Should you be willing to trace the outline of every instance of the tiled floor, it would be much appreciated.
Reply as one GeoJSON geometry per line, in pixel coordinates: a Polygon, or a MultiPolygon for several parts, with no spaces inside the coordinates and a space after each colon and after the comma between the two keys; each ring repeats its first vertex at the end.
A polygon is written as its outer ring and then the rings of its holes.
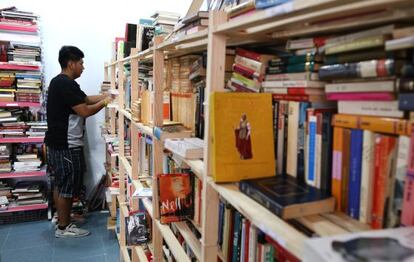
{"type": "Polygon", "coordinates": [[[85,238],[73,239],[59,239],[54,237],[53,227],[50,222],[46,220],[37,222],[31,222],[0,226],[0,262],[79,262],[83,261],[94,262],[119,262],[119,247],[116,236],[113,230],[109,231],[106,228],[108,213],[93,212],[87,216],[87,222],[83,227],[91,231],[91,235],[85,238]]]}

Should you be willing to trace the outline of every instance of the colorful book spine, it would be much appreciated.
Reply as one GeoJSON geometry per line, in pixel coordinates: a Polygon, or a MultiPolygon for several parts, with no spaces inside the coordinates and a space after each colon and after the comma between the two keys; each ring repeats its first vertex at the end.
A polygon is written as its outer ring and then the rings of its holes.
{"type": "Polygon", "coordinates": [[[387,38],[383,35],[377,35],[375,36],[371,36],[354,40],[349,42],[339,43],[335,45],[330,46],[325,49],[325,54],[329,55],[332,54],[347,52],[365,49],[379,47],[384,45],[387,38]]]}
{"type": "Polygon", "coordinates": [[[365,61],[354,63],[350,63],[329,65],[325,65],[320,68],[318,72],[320,81],[325,81],[341,79],[360,78],[385,77],[392,76],[394,73],[394,59],[382,59],[380,60],[373,60],[365,61]]]}
{"type": "Polygon", "coordinates": [[[396,143],[396,138],[388,136],[381,135],[376,139],[375,154],[374,183],[374,198],[372,212],[372,220],[371,225],[373,229],[378,229],[383,228],[385,223],[384,218],[387,202],[389,202],[389,192],[388,188],[390,185],[390,179],[392,172],[392,165],[395,161],[396,143]]]}
{"type": "Polygon", "coordinates": [[[333,136],[333,128],[331,124],[332,117],[334,114],[334,112],[324,112],[322,115],[321,133],[322,145],[320,167],[321,165],[321,172],[320,170],[321,175],[320,188],[327,192],[331,192],[332,176],[331,177],[332,171],[332,161],[333,141],[334,137],[333,136]]]}
{"type": "Polygon", "coordinates": [[[293,0],[256,0],[256,8],[259,9],[263,9],[278,5],[288,2],[290,2],[293,0]]]}
{"type": "Polygon", "coordinates": [[[255,71],[249,68],[244,66],[241,64],[233,64],[233,71],[238,73],[244,76],[245,77],[252,79],[257,79],[255,80],[261,81],[263,78],[264,77],[255,71]]]}
{"type": "Polygon", "coordinates": [[[412,132],[410,139],[410,143],[408,155],[407,167],[407,171],[405,179],[404,190],[401,219],[401,224],[404,226],[414,226],[414,207],[413,209],[414,203],[414,132],[412,132]]]}
{"type": "Polygon", "coordinates": [[[317,187],[316,182],[317,181],[316,174],[316,147],[317,125],[317,117],[315,116],[309,116],[308,123],[308,136],[307,153],[306,176],[306,180],[307,184],[317,187]]]}
{"type": "Polygon", "coordinates": [[[398,97],[399,107],[400,110],[409,111],[414,111],[414,93],[400,93],[398,97]]]}
{"type": "Polygon", "coordinates": [[[371,216],[373,196],[374,157],[375,145],[375,140],[376,134],[368,130],[364,130],[363,137],[362,160],[361,182],[360,195],[360,203],[359,220],[361,223],[370,224],[371,222],[371,216]]]}
{"type": "Polygon", "coordinates": [[[253,70],[259,74],[263,73],[265,68],[261,62],[257,61],[256,60],[241,56],[242,55],[236,55],[235,58],[234,62],[252,70],[253,70]]]}
{"type": "Polygon", "coordinates": [[[359,219],[360,203],[360,196],[361,178],[362,156],[363,134],[363,130],[353,129],[351,132],[350,157],[350,167],[349,180],[348,203],[348,213],[351,217],[355,219],[359,219]]]}
{"type": "Polygon", "coordinates": [[[361,129],[390,134],[403,135],[409,135],[411,131],[411,127],[408,121],[403,119],[375,117],[353,115],[337,114],[333,116],[332,125],[336,127],[348,128],[353,129],[361,129]]]}
{"type": "Polygon", "coordinates": [[[278,118],[278,135],[277,142],[278,140],[277,147],[277,174],[280,175],[284,174],[286,170],[286,163],[284,160],[284,156],[286,153],[284,150],[284,146],[287,142],[285,139],[285,133],[287,133],[286,122],[287,124],[286,119],[288,112],[288,102],[286,101],[280,101],[279,103],[278,118]]]}
{"type": "Polygon", "coordinates": [[[274,74],[289,73],[308,72],[315,72],[319,70],[320,66],[320,64],[312,62],[308,62],[308,63],[299,64],[295,64],[286,66],[280,66],[268,67],[266,72],[268,73],[266,74],[274,74]]]}
{"type": "Polygon", "coordinates": [[[285,65],[302,64],[310,62],[321,62],[321,58],[318,54],[308,53],[306,55],[302,55],[283,57],[272,59],[269,62],[269,66],[278,66],[285,65]]]}
{"type": "Polygon", "coordinates": [[[383,93],[371,92],[369,93],[328,93],[326,94],[326,98],[327,100],[338,101],[342,100],[343,101],[391,101],[395,100],[395,95],[392,93],[383,93]]]}
{"type": "Polygon", "coordinates": [[[339,64],[348,63],[352,63],[362,61],[373,60],[387,58],[393,58],[393,53],[391,52],[387,52],[382,48],[380,49],[365,50],[356,52],[344,53],[332,55],[328,55],[324,57],[324,64],[327,65],[339,64]]]}
{"type": "Polygon", "coordinates": [[[342,153],[343,155],[342,159],[341,174],[341,211],[343,212],[347,212],[348,208],[348,197],[349,183],[350,161],[350,154],[351,134],[351,130],[347,129],[343,129],[343,149],[342,153]]]}

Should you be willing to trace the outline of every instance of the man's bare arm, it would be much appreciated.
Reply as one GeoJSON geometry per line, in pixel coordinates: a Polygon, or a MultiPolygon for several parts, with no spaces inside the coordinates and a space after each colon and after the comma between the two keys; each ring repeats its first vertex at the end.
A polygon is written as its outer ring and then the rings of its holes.
{"type": "Polygon", "coordinates": [[[88,105],[92,105],[97,103],[100,102],[100,101],[105,99],[108,95],[91,95],[93,96],[89,96],[85,97],[85,103],[88,105]]]}
{"type": "Polygon", "coordinates": [[[98,102],[94,104],[90,105],[86,104],[88,103],[83,103],[75,106],[71,108],[80,116],[85,117],[85,118],[93,115],[100,111],[103,108],[109,103],[108,99],[103,99],[98,102]]]}

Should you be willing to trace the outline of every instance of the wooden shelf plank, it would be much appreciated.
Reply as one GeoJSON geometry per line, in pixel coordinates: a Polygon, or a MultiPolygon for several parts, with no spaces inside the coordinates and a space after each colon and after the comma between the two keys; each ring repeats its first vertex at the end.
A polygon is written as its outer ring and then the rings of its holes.
{"type": "Polygon", "coordinates": [[[168,225],[162,225],[158,219],[156,220],[155,221],[157,226],[165,242],[166,242],[174,257],[178,262],[191,262],[190,258],[189,258],[181,245],[168,225]]]}
{"type": "Polygon", "coordinates": [[[409,6],[411,0],[368,0],[362,1],[323,0],[315,2],[301,3],[304,6],[300,8],[301,12],[297,12],[299,10],[281,15],[279,19],[274,19],[277,13],[274,13],[277,7],[265,9],[257,12],[250,16],[240,19],[235,19],[231,20],[226,23],[217,26],[215,33],[232,34],[238,33],[242,30],[246,37],[249,35],[249,28],[255,27],[255,33],[275,31],[295,25],[310,23],[320,20],[337,18],[339,13],[342,17],[343,16],[360,14],[369,11],[389,8],[391,4],[392,7],[403,6],[409,6]]]}
{"type": "Polygon", "coordinates": [[[39,103],[23,102],[19,102],[15,101],[17,102],[0,102],[0,107],[20,107],[18,108],[27,107],[41,107],[41,104],[39,103]]]}
{"type": "Polygon", "coordinates": [[[298,231],[282,219],[272,213],[266,208],[262,206],[241,192],[235,184],[225,184],[219,185],[215,183],[210,179],[209,183],[219,194],[253,224],[276,241],[294,255],[299,258],[302,258],[304,242],[307,238],[306,236],[298,231]]]}
{"type": "Polygon", "coordinates": [[[178,45],[197,40],[203,38],[207,38],[208,32],[208,28],[195,33],[191,34],[181,38],[172,37],[157,47],[157,50],[166,50],[173,49],[178,45]]]}
{"type": "Polygon", "coordinates": [[[132,121],[133,125],[135,125],[140,131],[141,132],[152,137],[153,137],[153,127],[147,126],[143,124],[138,122],[132,121]]]}
{"type": "Polygon", "coordinates": [[[133,247],[133,252],[135,252],[135,253],[138,258],[139,262],[148,262],[148,260],[145,254],[144,249],[140,246],[137,246],[133,247]]]}
{"type": "Polygon", "coordinates": [[[183,222],[178,222],[174,223],[177,228],[195,255],[198,260],[201,261],[201,242],[196,238],[194,234],[191,230],[186,223],[187,222],[181,221],[183,222]]]}
{"type": "Polygon", "coordinates": [[[22,137],[20,138],[0,138],[0,144],[9,143],[43,143],[44,139],[43,137],[22,137]]]}
{"type": "Polygon", "coordinates": [[[0,173],[0,179],[9,178],[13,178],[30,177],[41,177],[46,176],[46,171],[42,170],[44,171],[23,172],[16,172],[4,173],[0,173]]]}
{"type": "Polygon", "coordinates": [[[4,210],[0,211],[0,213],[9,213],[23,211],[29,211],[36,210],[47,209],[48,207],[48,203],[41,203],[43,204],[38,204],[19,206],[9,206],[7,210],[4,210]]]}
{"type": "Polygon", "coordinates": [[[118,158],[120,159],[120,161],[124,167],[127,174],[130,176],[132,175],[132,168],[130,164],[126,158],[122,156],[118,158]]]}
{"type": "Polygon", "coordinates": [[[312,215],[310,216],[302,217],[295,219],[299,222],[313,231],[318,235],[322,237],[349,233],[348,231],[337,225],[319,215],[312,215]]]}
{"type": "Polygon", "coordinates": [[[122,110],[119,110],[124,116],[125,117],[131,121],[132,120],[131,115],[131,113],[124,109],[120,109],[122,110]]]}
{"type": "Polygon", "coordinates": [[[332,222],[345,229],[349,232],[354,233],[370,230],[372,230],[372,228],[368,225],[360,222],[350,217],[343,213],[338,212],[334,212],[334,213],[321,214],[321,216],[332,222]]]}
{"type": "Polygon", "coordinates": [[[127,247],[121,247],[121,254],[124,262],[131,262],[131,259],[129,255],[127,247]]]}

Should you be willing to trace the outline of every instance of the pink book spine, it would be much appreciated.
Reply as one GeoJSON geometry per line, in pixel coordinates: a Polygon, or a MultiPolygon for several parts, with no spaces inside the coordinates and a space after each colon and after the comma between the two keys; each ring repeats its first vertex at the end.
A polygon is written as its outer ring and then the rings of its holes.
{"type": "Polygon", "coordinates": [[[368,101],[391,101],[396,99],[392,93],[366,93],[362,92],[360,93],[328,93],[326,94],[327,100],[340,100],[353,101],[357,100],[368,101]]]}

